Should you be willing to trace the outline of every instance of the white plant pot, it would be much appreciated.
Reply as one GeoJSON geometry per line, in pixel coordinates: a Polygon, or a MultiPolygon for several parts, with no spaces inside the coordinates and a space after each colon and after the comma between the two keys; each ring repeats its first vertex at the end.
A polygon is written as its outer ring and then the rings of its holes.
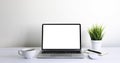
{"type": "Polygon", "coordinates": [[[92,42],[92,50],[99,51],[101,51],[102,45],[102,41],[100,40],[94,40],[90,41],[92,42]]]}

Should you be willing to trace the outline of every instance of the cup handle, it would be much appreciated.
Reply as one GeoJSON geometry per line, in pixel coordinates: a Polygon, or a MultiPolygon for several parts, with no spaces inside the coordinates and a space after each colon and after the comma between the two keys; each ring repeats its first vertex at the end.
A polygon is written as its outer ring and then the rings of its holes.
{"type": "Polygon", "coordinates": [[[23,51],[22,50],[18,50],[18,54],[22,56],[23,56],[23,51]]]}

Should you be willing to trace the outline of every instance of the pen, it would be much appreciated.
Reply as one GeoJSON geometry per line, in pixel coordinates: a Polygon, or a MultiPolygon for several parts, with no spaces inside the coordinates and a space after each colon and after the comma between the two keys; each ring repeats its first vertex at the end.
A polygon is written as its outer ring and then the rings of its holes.
{"type": "Polygon", "coordinates": [[[88,51],[93,52],[98,54],[102,54],[102,53],[94,50],[88,49],[88,51]]]}

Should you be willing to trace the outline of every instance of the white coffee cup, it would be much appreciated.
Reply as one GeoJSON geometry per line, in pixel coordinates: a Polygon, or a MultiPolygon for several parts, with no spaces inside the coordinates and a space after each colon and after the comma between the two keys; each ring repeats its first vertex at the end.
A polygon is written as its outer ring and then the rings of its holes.
{"type": "Polygon", "coordinates": [[[36,50],[32,48],[26,48],[24,49],[18,50],[18,54],[22,56],[26,59],[31,59],[36,57],[36,50]]]}

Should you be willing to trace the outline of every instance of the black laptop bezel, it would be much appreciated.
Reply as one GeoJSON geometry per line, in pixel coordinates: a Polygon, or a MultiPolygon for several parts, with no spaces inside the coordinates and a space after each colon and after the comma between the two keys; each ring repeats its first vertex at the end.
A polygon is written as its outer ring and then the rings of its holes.
{"type": "Polygon", "coordinates": [[[41,47],[42,53],[81,53],[81,24],[77,23],[71,23],[73,24],[69,23],[66,24],[66,23],[59,24],[53,23],[55,24],[42,24],[42,38],[41,47]],[[80,41],[80,49],[43,49],[43,37],[44,29],[44,25],[79,25],[79,31],[80,37],[79,35],[80,41]]]}

